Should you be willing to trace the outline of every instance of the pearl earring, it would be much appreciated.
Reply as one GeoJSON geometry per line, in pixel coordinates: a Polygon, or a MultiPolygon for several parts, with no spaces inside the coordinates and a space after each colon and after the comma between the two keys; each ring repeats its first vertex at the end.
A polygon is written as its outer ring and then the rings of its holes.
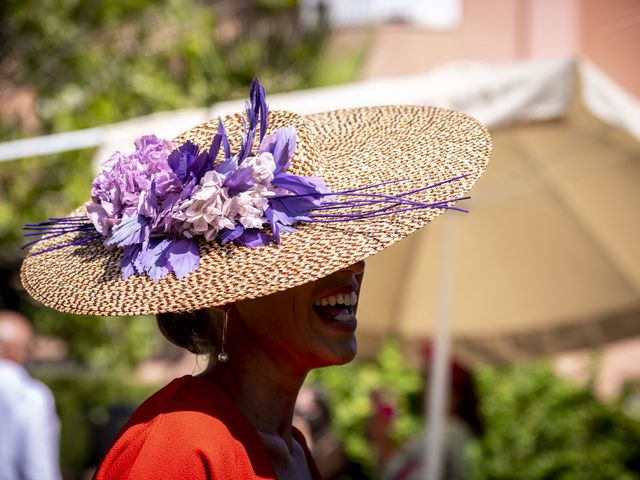
{"type": "Polygon", "coordinates": [[[220,363],[224,363],[228,362],[229,358],[228,354],[225,350],[226,337],[228,321],[228,309],[225,309],[224,312],[223,325],[220,352],[217,357],[217,358],[220,363]]]}

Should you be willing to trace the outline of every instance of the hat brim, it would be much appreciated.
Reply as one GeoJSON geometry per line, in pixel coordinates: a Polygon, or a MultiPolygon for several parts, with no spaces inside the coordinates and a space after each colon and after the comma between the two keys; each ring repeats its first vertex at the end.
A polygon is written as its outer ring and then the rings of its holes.
{"type": "MultiPolygon", "coordinates": [[[[297,232],[282,234],[280,245],[251,248],[227,244],[200,242],[201,262],[196,270],[179,280],[171,274],[155,282],[144,274],[121,279],[122,250],[107,250],[99,240],[35,254],[69,241],[65,236],[40,242],[31,249],[23,263],[21,277],[25,289],[37,300],[50,307],[67,313],[97,315],[132,315],[195,310],[263,296],[315,280],[370,256],[411,234],[445,211],[440,207],[405,211],[380,217],[336,223],[307,223],[296,226],[297,232]]],[[[396,195],[464,175],[461,179],[405,197],[422,202],[436,202],[464,197],[484,170],[490,158],[491,142],[487,129],[470,116],[454,111],[430,107],[406,106],[387,106],[349,109],[298,117],[296,129],[309,139],[302,139],[296,154],[314,157],[313,171],[298,171],[293,173],[320,175],[332,191],[337,192],[397,180],[403,181],[380,186],[375,192],[396,195]]],[[[217,122],[212,121],[194,128],[180,137],[202,143],[214,135],[217,122]]],[[[288,116],[275,114],[276,122],[270,121],[270,129],[287,126],[288,116]]],[[[238,116],[230,116],[223,121],[238,122],[238,116]]]]}

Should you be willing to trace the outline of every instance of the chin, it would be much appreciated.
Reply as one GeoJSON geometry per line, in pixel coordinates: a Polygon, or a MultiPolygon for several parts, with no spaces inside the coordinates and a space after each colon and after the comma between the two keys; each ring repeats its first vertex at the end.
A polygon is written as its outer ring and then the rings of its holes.
{"type": "Polygon", "coordinates": [[[357,341],[354,337],[334,348],[324,357],[324,363],[318,366],[319,367],[342,365],[349,363],[354,359],[357,353],[357,341]]]}

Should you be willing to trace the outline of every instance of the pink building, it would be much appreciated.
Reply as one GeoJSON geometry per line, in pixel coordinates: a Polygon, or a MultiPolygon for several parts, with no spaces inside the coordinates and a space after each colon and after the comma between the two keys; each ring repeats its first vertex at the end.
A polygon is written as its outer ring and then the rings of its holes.
{"type": "MultiPolygon", "coordinates": [[[[634,0],[406,0],[398,2],[379,0],[365,2],[348,0],[325,0],[329,10],[329,16],[341,36],[363,35],[367,25],[375,29],[370,50],[363,74],[366,78],[423,72],[442,63],[463,60],[502,62],[535,59],[574,58],[591,62],[634,96],[640,99],[640,4],[634,0]]],[[[316,4],[318,0],[306,0],[303,5],[316,4]]]]}

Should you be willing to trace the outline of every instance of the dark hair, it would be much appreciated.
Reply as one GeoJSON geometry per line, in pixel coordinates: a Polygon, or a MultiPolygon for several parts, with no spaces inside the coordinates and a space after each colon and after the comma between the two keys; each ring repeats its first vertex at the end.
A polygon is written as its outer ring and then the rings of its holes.
{"type": "Polygon", "coordinates": [[[156,320],[161,332],[170,342],[195,354],[210,354],[216,347],[216,340],[217,336],[216,327],[216,310],[210,309],[202,309],[191,312],[175,312],[161,313],[156,315],[156,320]]]}

